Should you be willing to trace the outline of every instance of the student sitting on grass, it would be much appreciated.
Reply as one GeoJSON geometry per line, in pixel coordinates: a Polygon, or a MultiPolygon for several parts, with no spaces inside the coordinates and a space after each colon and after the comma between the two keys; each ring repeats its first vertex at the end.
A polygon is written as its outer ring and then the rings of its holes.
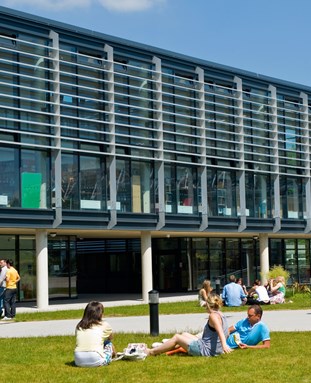
{"type": "Polygon", "coordinates": [[[208,296],[212,293],[213,288],[212,288],[210,280],[205,279],[203,283],[198,295],[199,303],[201,307],[206,307],[206,304],[208,296]]]}
{"type": "Polygon", "coordinates": [[[252,288],[249,290],[247,300],[247,304],[250,305],[258,304],[259,305],[263,305],[270,304],[270,301],[268,293],[266,287],[262,286],[260,280],[256,279],[254,283],[252,288]]]}
{"type": "Polygon", "coordinates": [[[75,360],[75,364],[80,367],[95,367],[107,365],[111,362],[112,358],[115,354],[114,347],[111,342],[112,336],[112,328],[107,322],[103,320],[103,306],[100,302],[92,301],[85,308],[82,320],[76,325],[76,346],[74,354],[75,360]]]}
{"type": "Polygon", "coordinates": [[[278,276],[275,280],[271,279],[269,282],[270,288],[272,295],[270,298],[270,303],[273,304],[280,304],[285,303],[286,286],[285,279],[283,276],[278,276]]]}
{"type": "Polygon", "coordinates": [[[211,294],[207,297],[206,306],[209,317],[204,329],[202,338],[200,339],[196,336],[189,333],[176,334],[170,339],[156,348],[147,350],[148,355],[156,356],[156,355],[170,351],[182,347],[189,355],[196,356],[215,356],[224,353],[229,353],[233,350],[226,344],[226,339],[228,335],[228,330],[227,319],[220,311],[222,304],[222,299],[217,295],[211,294]]]}
{"type": "Polygon", "coordinates": [[[233,326],[229,326],[229,331],[230,335],[227,339],[227,344],[232,348],[238,348],[238,347],[242,349],[249,348],[257,349],[261,348],[270,348],[270,333],[268,327],[261,321],[262,315],[262,308],[258,305],[253,305],[248,308],[248,313],[247,318],[243,319],[239,321],[233,326]],[[262,342],[262,344],[258,343],[262,342]]]}

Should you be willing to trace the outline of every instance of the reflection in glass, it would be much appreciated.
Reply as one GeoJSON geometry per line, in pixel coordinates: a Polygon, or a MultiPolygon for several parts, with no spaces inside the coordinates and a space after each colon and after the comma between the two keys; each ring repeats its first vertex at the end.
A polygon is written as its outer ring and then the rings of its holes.
{"type": "Polygon", "coordinates": [[[19,177],[13,176],[19,173],[19,154],[18,149],[9,148],[5,147],[0,147],[0,186],[1,190],[0,194],[0,207],[20,207],[19,177]]]}
{"type": "Polygon", "coordinates": [[[303,214],[302,209],[303,209],[302,198],[302,181],[299,179],[291,178],[282,176],[280,179],[280,184],[281,204],[283,215],[281,215],[285,218],[302,218],[303,214]]]}
{"type": "Polygon", "coordinates": [[[78,157],[74,155],[66,154],[62,154],[62,194],[63,208],[71,210],[74,209],[79,209],[78,186],[78,157]]]}
{"type": "Polygon", "coordinates": [[[106,201],[104,192],[105,188],[105,174],[101,167],[101,163],[100,158],[96,157],[82,156],[80,158],[80,205],[81,209],[92,209],[101,210],[106,201]]]}
{"type": "Polygon", "coordinates": [[[198,208],[197,203],[197,184],[196,169],[189,166],[177,166],[165,165],[165,195],[166,213],[175,213],[190,214],[197,213],[198,208]]]}
{"type": "Polygon", "coordinates": [[[131,169],[132,199],[132,212],[141,213],[149,213],[154,211],[154,189],[153,170],[150,163],[133,161],[131,165],[131,169]]]}
{"type": "Polygon", "coordinates": [[[130,212],[132,207],[131,204],[131,190],[130,171],[129,162],[126,160],[116,160],[116,179],[117,201],[117,210],[120,210],[124,212],[130,212]]]}
{"type": "Polygon", "coordinates": [[[208,169],[207,174],[208,177],[207,182],[208,202],[209,210],[209,216],[233,216],[233,217],[237,215],[236,198],[236,177],[235,172],[222,170],[208,169]]]}

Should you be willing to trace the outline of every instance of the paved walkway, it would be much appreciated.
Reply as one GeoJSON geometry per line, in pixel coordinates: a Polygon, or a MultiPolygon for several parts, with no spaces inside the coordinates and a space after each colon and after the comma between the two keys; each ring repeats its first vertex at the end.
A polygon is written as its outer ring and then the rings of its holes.
{"type": "MultiPolygon", "coordinates": [[[[62,335],[74,335],[74,330],[78,320],[69,320],[42,321],[32,322],[10,322],[0,321],[0,338],[11,337],[32,337],[62,335]]],[[[271,311],[264,312],[263,321],[267,324],[271,331],[311,331],[311,306],[309,310],[293,310],[271,311]]],[[[159,333],[171,333],[184,331],[195,332],[202,331],[207,319],[207,313],[196,314],[159,315],[159,333]]],[[[138,304],[142,303],[141,299],[136,296],[129,296],[122,298],[115,296],[84,296],[78,300],[72,301],[54,301],[47,310],[55,311],[56,310],[77,309],[84,308],[88,301],[98,299],[107,307],[138,304]]],[[[116,332],[150,333],[150,321],[149,316],[142,316],[140,317],[116,317],[107,319],[116,332]]],[[[179,301],[183,301],[196,299],[196,294],[188,294],[184,295],[164,296],[160,297],[160,302],[179,301]]],[[[246,307],[244,312],[225,312],[229,325],[245,317],[246,307]]],[[[18,312],[35,312],[39,310],[36,307],[31,305],[19,304],[17,308],[18,312]]]]}

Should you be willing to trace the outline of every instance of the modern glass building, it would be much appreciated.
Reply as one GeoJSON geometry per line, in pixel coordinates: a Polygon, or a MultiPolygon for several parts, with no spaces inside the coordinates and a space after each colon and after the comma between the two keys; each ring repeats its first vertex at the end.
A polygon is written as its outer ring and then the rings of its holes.
{"type": "Polygon", "coordinates": [[[39,307],[47,306],[50,297],[74,297],[82,293],[141,292],[145,301],[152,287],[162,291],[189,291],[198,289],[205,278],[225,284],[229,274],[241,275],[248,285],[273,265],[282,265],[291,273],[291,281],[310,283],[311,211],[310,139],[311,88],[194,58],[0,7],[0,258],[14,258],[21,275],[19,300],[36,299],[39,307]]]}

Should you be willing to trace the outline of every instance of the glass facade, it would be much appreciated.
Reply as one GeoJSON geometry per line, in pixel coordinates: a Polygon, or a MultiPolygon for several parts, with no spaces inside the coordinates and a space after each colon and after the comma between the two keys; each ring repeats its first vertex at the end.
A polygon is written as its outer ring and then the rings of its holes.
{"type": "MultiPolygon", "coordinates": [[[[271,239],[270,264],[282,264],[290,270],[293,280],[310,282],[311,185],[310,154],[311,88],[305,87],[172,53],[92,32],[77,30],[52,21],[48,24],[39,18],[30,15],[31,25],[13,11],[0,7],[0,200],[1,228],[11,227],[15,239],[14,228],[25,228],[35,231],[39,226],[58,231],[58,239],[49,243],[49,267],[52,297],[56,294],[74,296],[78,290],[75,241],[71,234],[109,237],[111,230],[122,239],[129,231],[158,233],[163,230],[163,237],[172,232],[183,233],[183,240],[176,240],[174,252],[169,252],[172,241],[157,243],[154,263],[160,289],[196,289],[204,277],[226,279],[229,273],[235,273],[250,281],[258,274],[258,247],[253,241],[254,234],[267,233],[271,239]],[[178,285],[165,274],[171,274],[171,266],[180,281],[178,285]],[[283,234],[289,239],[276,239],[283,234]]],[[[33,298],[35,291],[35,242],[17,237],[18,246],[20,266],[31,293],[21,286],[20,296],[33,298]]],[[[116,255],[110,264],[121,262],[123,256],[116,255]]],[[[14,252],[5,241],[5,249],[14,252]]]]}
{"type": "Polygon", "coordinates": [[[109,45],[109,41],[85,41],[83,36],[79,41],[47,30],[45,38],[34,29],[28,32],[3,28],[0,32],[1,72],[0,97],[0,164],[1,206],[47,209],[52,207],[55,188],[61,187],[62,210],[95,210],[109,212],[114,201],[117,212],[154,213],[160,193],[164,193],[164,210],[166,214],[198,215],[205,208],[209,217],[226,217],[274,218],[277,214],[286,219],[304,219],[309,212],[305,185],[310,182],[309,167],[308,94],[296,89],[290,89],[287,94],[283,87],[263,81],[252,82],[248,79],[202,65],[165,58],[135,49],[109,45]],[[57,176],[54,161],[57,151],[61,152],[61,185],[56,180],[57,176]],[[20,177],[8,182],[7,174],[17,174],[21,168],[20,177]],[[202,183],[201,174],[204,168],[207,173],[207,183],[202,183]],[[155,172],[159,163],[164,165],[164,173],[155,172]],[[111,167],[114,159],[117,166],[111,167]]]}

